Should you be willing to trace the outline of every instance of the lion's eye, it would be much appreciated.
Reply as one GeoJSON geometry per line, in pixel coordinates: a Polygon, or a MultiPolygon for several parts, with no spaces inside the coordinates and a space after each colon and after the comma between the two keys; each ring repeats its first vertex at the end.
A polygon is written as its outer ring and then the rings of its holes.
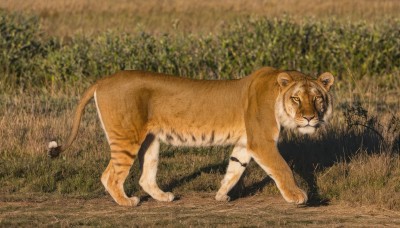
{"type": "Polygon", "coordinates": [[[300,100],[300,98],[298,97],[291,97],[291,98],[293,101],[298,103],[300,100]]]}

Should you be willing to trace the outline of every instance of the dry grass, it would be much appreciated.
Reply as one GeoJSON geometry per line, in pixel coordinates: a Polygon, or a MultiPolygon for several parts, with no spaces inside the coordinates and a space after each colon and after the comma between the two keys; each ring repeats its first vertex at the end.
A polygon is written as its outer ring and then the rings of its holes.
{"type": "Polygon", "coordinates": [[[300,21],[313,16],[318,19],[329,19],[334,17],[346,22],[364,20],[373,23],[379,22],[384,23],[387,18],[397,18],[400,11],[400,2],[396,0],[363,0],[359,1],[347,0],[307,0],[303,1],[289,0],[256,0],[252,1],[240,0],[206,1],[184,0],[173,0],[169,1],[149,0],[145,1],[135,0],[110,0],[106,1],[86,0],[55,1],[47,0],[2,0],[0,4],[0,8],[10,11],[29,12],[41,18],[46,32],[51,35],[64,36],[72,36],[77,33],[90,34],[111,30],[128,33],[142,31],[155,34],[186,32],[201,34],[212,32],[217,32],[225,25],[234,20],[243,19],[248,16],[279,17],[286,14],[300,21]]]}
{"type": "Polygon", "coordinates": [[[318,184],[321,192],[327,192],[330,198],[340,200],[355,205],[377,205],[388,208],[400,208],[400,168],[400,159],[399,154],[384,153],[368,155],[365,151],[360,153],[349,162],[343,161],[334,166],[327,169],[320,175],[318,175],[318,184]],[[387,176],[393,176],[389,180],[387,176]]]}
{"type": "MultiPolygon", "coordinates": [[[[359,102],[367,109],[370,118],[377,118],[378,122],[372,127],[387,126],[389,114],[399,116],[399,100],[394,98],[400,94],[396,86],[391,88],[370,85],[375,82],[357,81],[353,86],[340,81],[334,91],[336,99],[335,115],[327,135],[319,139],[310,139],[284,134],[279,145],[281,151],[296,173],[298,181],[309,192],[312,205],[331,200],[364,205],[375,205],[396,210],[400,208],[398,195],[400,188],[398,176],[400,172],[398,150],[388,150],[381,147],[382,143],[375,133],[361,126],[348,127],[343,112],[349,105],[359,102]]],[[[0,192],[5,195],[24,192],[50,192],[56,194],[78,195],[92,198],[105,195],[99,179],[108,162],[109,157],[108,148],[96,114],[94,104],[89,104],[83,119],[78,137],[71,148],[59,160],[49,160],[46,156],[46,143],[56,136],[62,142],[67,137],[71,123],[73,111],[80,95],[73,92],[68,96],[61,94],[36,96],[27,94],[21,94],[15,97],[11,95],[2,95],[0,103],[0,133],[4,139],[0,141],[0,155],[3,159],[0,163],[0,182],[2,186],[0,192]]],[[[162,146],[161,161],[158,177],[160,185],[163,189],[174,192],[180,197],[192,192],[215,192],[219,187],[219,183],[224,174],[231,148],[211,148],[199,149],[177,148],[162,146]]],[[[244,178],[232,193],[233,198],[250,196],[255,194],[279,196],[279,192],[270,178],[253,162],[249,167],[244,178]]],[[[138,185],[138,166],[136,162],[126,183],[127,194],[145,195],[138,185]]],[[[392,142],[399,136],[387,133],[384,128],[376,128],[388,142],[392,142]]]]}
{"type": "Polygon", "coordinates": [[[341,204],[334,204],[327,207],[298,207],[285,203],[283,199],[271,197],[246,197],[230,203],[216,202],[213,198],[213,194],[202,193],[200,194],[187,194],[180,199],[171,203],[162,203],[152,200],[144,201],[139,207],[133,208],[119,207],[108,197],[86,200],[70,198],[61,198],[48,196],[44,197],[28,195],[18,202],[18,199],[0,199],[0,226],[7,227],[55,226],[60,227],[73,227],[78,226],[93,227],[152,227],[156,226],[179,227],[244,227],[263,227],[288,226],[293,227],[304,226],[319,227],[323,226],[332,227],[374,227],[385,226],[394,227],[400,225],[399,212],[378,209],[373,207],[353,207],[341,204]]]}

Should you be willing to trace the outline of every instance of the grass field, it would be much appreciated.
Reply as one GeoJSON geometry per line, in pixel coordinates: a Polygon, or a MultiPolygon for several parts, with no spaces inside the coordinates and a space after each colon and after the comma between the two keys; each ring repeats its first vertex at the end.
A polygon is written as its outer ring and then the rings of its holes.
{"type": "Polygon", "coordinates": [[[170,203],[161,203],[147,198],[140,206],[135,208],[117,207],[111,200],[106,198],[86,199],[53,197],[48,195],[36,197],[28,196],[22,201],[15,199],[0,204],[0,221],[3,226],[19,226],[29,224],[28,226],[60,226],[64,227],[77,226],[103,227],[118,226],[162,226],[185,227],[189,226],[204,227],[227,226],[236,227],[249,226],[253,227],[286,226],[306,226],[310,227],[331,226],[335,227],[339,225],[347,227],[361,226],[366,227],[388,226],[395,227],[400,225],[399,213],[395,211],[384,210],[370,206],[356,207],[344,204],[335,204],[319,207],[295,207],[286,203],[282,199],[269,196],[258,196],[242,198],[228,204],[214,201],[212,194],[205,193],[193,194],[189,193],[184,195],[177,201],[170,203]]]}
{"type": "MultiPolygon", "coordinates": [[[[333,91],[335,99],[334,117],[329,127],[317,138],[301,137],[284,131],[279,141],[280,151],[293,169],[298,183],[309,192],[310,202],[308,209],[282,206],[283,202],[272,180],[253,161],[240,182],[231,193],[234,200],[231,204],[216,204],[201,197],[209,197],[218,189],[226,168],[231,148],[174,148],[163,144],[158,179],[161,188],[173,192],[182,198],[169,206],[151,201],[138,185],[139,164],[135,163],[125,186],[129,195],[134,194],[145,200],[134,216],[143,215],[147,220],[140,220],[134,224],[149,225],[214,225],[203,213],[210,217],[218,217],[221,224],[233,223],[226,215],[238,216],[233,224],[240,226],[258,210],[272,210],[271,214],[261,212],[260,216],[270,217],[287,211],[288,215],[264,220],[253,219],[250,225],[345,224],[349,226],[360,223],[360,217],[366,216],[365,225],[380,224],[386,220],[388,225],[398,225],[399,221],[395,219],[400,211],[400,63],[400,22],[398,14],[400,5],[396,0],[334,1],[266,1],[256,0],[249,4],[245,1],[164,1],[104,1],[100,4],[94,1],[7,1],[0,2],[0,57],[0,212],[0,225],[24,225],[31,224],[72,226],[77,225],[105,226],[129,224],[129,220],[123,216],[121,222],[101,220],[100,215],[112,209],[110,198],[104,191],[99,179],[110,157],[106,140],[99,123],[93,102],[88,105],[77,139],[71,148],[59,159],[52,160],[46,157],[47,142],[55,138],[63,142],[68,134],[75,106],[85,88],[97,79],[122,69],[139,69],[173,74],[198,79],[229,79],[242,77],[265,65],[286,69],[297,69],[314,76],[325,71],[332,71],[337,79],[333,91]],[[174,212],[188,210],[181,217],[162,212],[164,206],[174,212]],[[160,222],[151,220],[151,207],[163,217],[160,222]],[[314,222],[293,216],[296,213],[315,218],[314,222]],[[87,212],[88,223],[74,210],[87,212]],[[234,207],[245,207],[250,212],[239,216],[240,209],[234,207]],[[105,212],[93,206],[105,204],[105,212]],[[324,211],[332,217],[316,217],[324,211]],[[352,212],[356,217],[345,217],[352,212]],[[208,213],[196,207],[207,208],[208,213]],[[197,215],[196,219],[187,219],[197,215]],[[51,221],[40,223],[44,219],[51,221]]],[[[118,213],[129,213],[116,206],[118,213]]]]}
{"type": "Polygon", "coordinates": [[[90,35],[108,30],[131,33],[141,31],[154,34],[172,34],[182,32],[200,34],[216,33],[234,21],[248,18],[249,16],[275,18],[286,14],[292,17],[297,21],[302,21],[309,17],[325,20],[336,18],[342,21],[352,21],[365,20],[370,23],[384,22],[388,19],[397,18],[400,10],[400,5],[397,0],[363,0],[359,1],[345,0],[305,0],[301,1],[291,0],[255,0],[249,1],[243,0],[197,1],[173,0],[169,1],[151,0],[144,1],[136,0],[116,0],[112,1],[76,0],[65,1],[35,0],[4,0],[0,2],[0,7],[11,12],[22,12],[38,15],[42,20],[44,29],[49,35],[64,36],[71,36],[75,34],[85,34],[90,35]]]}

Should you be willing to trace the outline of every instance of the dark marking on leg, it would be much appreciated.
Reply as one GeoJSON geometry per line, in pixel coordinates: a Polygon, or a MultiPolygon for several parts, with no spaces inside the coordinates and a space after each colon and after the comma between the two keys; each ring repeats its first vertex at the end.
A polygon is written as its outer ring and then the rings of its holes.
{"type": "MultiPolygon", "coordinates": [[[[155,135],[151,133],[147,134],[145,139],[141,145],[138,153],[139,159],[139,163],[141,173],[142,172],[144,161],[144,157],[146,152],[152,143],[155,139],[155,135]]],[[[168,134],[167,137],[168,139],[168,134]]]]}
{"type": "Polygon", "coordinates": [[[113,163],[114,166],[121,166],[128,167],[129,166],[130,168],[131,164],[117,163],[113,163]]]}
{"type": "Polygon", "coordinates": [[[204,132],[201,137],[203,142],[204,141],[205,141],[206,136],[205,136],[204,132]]]}
{"type": "Polygon", "coordinates": [[[226,139],[227,140],[229,140],[231,136],[229,132],[228,135],[226,139]]]}
{"type": "Polygon", "coordinates": [[[247,163],[242,163],[239,161],[240,160],[235,157],[230,157],[230,160],[236,162],[238,162],[242,167],[246,167],[247,165],[247,163]]]}
{"type": "Polygon", "coordinates": [[[215,132],[216,131],[212,131],[210,140],[209,141],[210,145],[211,144],[214,142],[215,132]]]}
{"type": "Polygon", "coordinates": [[[116,136],[116,138],[124,138],[124,137],[123,133],[122,135],[120,131],[111,130],[110,133],[116,136]]]}
{"type": "Polygon", "coordinates": [[[196,139],[194,135],[192,133],[191,137],[192,135],[192,139],[195,143],[196,141],[196,139]]]}
{"type": "Polygon", "coordinates": [[[128,151],[124,150],[120,151],[111,151],[112,154],[120,153],[125,155],[132,159],[135,159],[136,157],[137,156],[132,154],[128,151]]]}

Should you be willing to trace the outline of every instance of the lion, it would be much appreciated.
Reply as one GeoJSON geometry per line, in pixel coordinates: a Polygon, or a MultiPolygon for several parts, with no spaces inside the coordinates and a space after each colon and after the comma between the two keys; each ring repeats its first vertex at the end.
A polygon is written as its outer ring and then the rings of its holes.
{"type": "Polygon", "coordinates": [[[164,192],[157,186],[156,179],[160,142],[176,146],[195,146],[234,145],[226,172],[215,198],[219,201],[230,201],[228,193],[239,180],[251,158],[273,179],[284,199],[289,203],[304,204],[308,201],[307,194],[297,186],[292,172],[278,150],[277,143],[281,127],[294,130],[304,134],[312,134],[321,126],[326,124],[332,115],[332,96],[328,93],[334,81],[333,75],[327,72],[314,79],[298,71],[287,71],[264,67],[241,79],[227,80],[197,80],[156,73],[140,71],[121,71],[98,81],[86,90],[78,104],[69,138],[64,146],[59,146],[56,141],[49,142],[49,155],[54,158],[70,146],[76,137],[83,112],[87,103],[94,98],[99,118],[111,151],[111,159],[101,178],[101,182],[117,204],[125,206],[137,206],[140,198],[127,196],[123,186],[134,160],[139,159],[141,174],[139,183],[143,190],[156,200],[169,202],[174,200],[174,195],[170,192],[164,192]]]}

